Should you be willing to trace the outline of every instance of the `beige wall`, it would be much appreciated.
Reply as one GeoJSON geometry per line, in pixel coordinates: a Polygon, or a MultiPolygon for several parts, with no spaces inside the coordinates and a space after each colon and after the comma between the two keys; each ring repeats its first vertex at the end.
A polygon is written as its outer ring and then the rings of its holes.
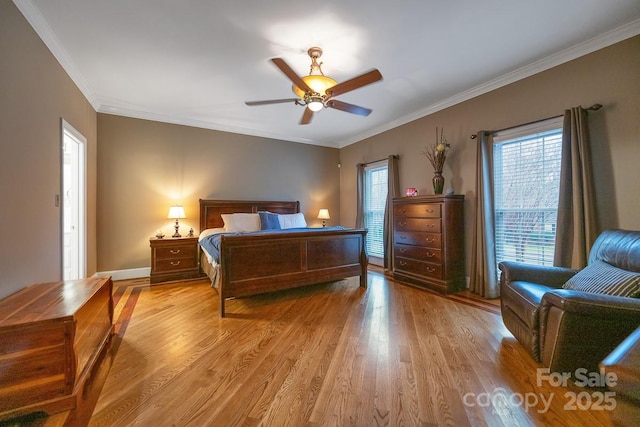
{"type": "Polygon", "coordinates": [[[427,159],[419,153],[425,145],[434,143],[436,127],[444,127],[446,136],[452,147],[444,168],[445,188],[452,187],[456,193],[465,194],[465,234],[468,271],[475,192],[475,172],[476,142],[469,137],[479,130],[501,129],[562,114],[565,109],[580,105],[587,107],[597,103],[604,104],[604,109],[589,114],[601,229],[612,227],[640,230],[640,36],[622,42],[415,121],[341,149],[341,217],[345,225],[353,225],[355,221],[355,165],[386,157],[391,154],[399,154],[400,188],[417,187],[420,194],[433,194],[431,183],[433,171],[427,159]]]}
{"type": "Polygon", "coordinates": [[[183,221],[182,231],[198,226],[197,198],[299,200],[309,221],[314,223],[318,208],[329,207],[333,218],[330,223],[352,226],[355,219],[355,164],[384,158],[390,154],[400,154],[400,188],[416,186],[422,194],[429,194],[432,171],[425,158],[419,154],[423,145],[433,142],[434,127],[444,127],[453,149],[445,167],[446,185],[465,195],[467,254],[469,249],[475,181],[475,143],[468,136],[480,129],[498,129],[560,114],[565,108],[602,102],[604,109],[591,115],[592,135],[602,228],[613,227],[640,229],[640,196],[638,192],[640,155],[640,37],[636,37],[339,150],[96,113],[13,4],[0,1],[0,145],[0,195],[2,202],[0,257],[0,298],[33,282],[57,280],[61,275],[61,250],[60,209],[54,206],[54,196],[60,192],[60,120],[64,118],[88,139],[88,272],[149,267],[148,238],[159,228],[171,234],[171,221],[164,218],[170,204],[184,203],[189,218],[183,221]]]}
{"type": "Polygon", "coordinates": [[[160,227],[169,237],[173,232],[173,221],[165,219],[171,204],[183,204],[188,218],[181,221],[181,234],[185,234],[191,226],[198,232],[199,221],[198,200],[202,198],[260,200],[299,200],[309,225],[320,225],[316,217],[320,208],[328,208],[332,216],[329,225],[339,225],[339,153],[337,149],[275,140],[104,114],[98,114],[98,174],[98,271],[105,271],[148,267],[150,263],[149,237],[160,227]]]}
{"type": "Polygon", "coordinates": [[[0,298],[34,282],[59,280],[61,275],[61,210],[54,205],[55,195],[60,193],[61,183],[61,118],[68,122],[86,137],[88,169],[87,176],[87,190],[88,274],[96,272],[96,226],[95,222],[96,190],[96,113],[12,2],[0,1],[0,198],[2,202],[0,222],[0,298]]]}

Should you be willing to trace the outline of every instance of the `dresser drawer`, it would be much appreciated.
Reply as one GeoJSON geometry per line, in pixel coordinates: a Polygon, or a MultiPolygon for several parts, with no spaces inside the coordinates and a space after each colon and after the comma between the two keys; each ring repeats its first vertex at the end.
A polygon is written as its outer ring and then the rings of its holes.
{"type": "Polygon", "coordinates": [[[397,231],[418,231],[434,233],[441,233],[441,219],[437,218],[416,218],[398,217],[394,219],[394,229],[397,231]]]}
{"type": "Polygon", "coordinates": [[[182,245],[180,246],[171,246],[161,247],[155,248],[155,256],[157,260],[165,259],[186,258],[190,258],[197,259],[197,246],[191,245],[182,245]]]}
{"type": "Polygon", "coordinates": [[[426,261],[433,263],[440,264],[442,260],[442,253],[440,249],[435,249],[418,246],[404,245],[400,244],[396,244],[394,248],[395,255],[400,257],[413,259],[417,260],[426,261]]]}
{"type": "Polygon", "coordinates": [[[394,259],[394,266],[396,271],[409,273],[407,274],[418,275],[438,279],[442,279],[442,270],[441,265],[429,263],[401,257],[397,255],[394,259]]]}
{"type": "Polygon", "coordinates": [[[432,248],[441,249],[442,241],[442,235],[435,233],[418,232],[412,231],[405,232],[401,231],[395,231],[394,243],[399,244],[422,246],[432,248]]]}
{"type": "Polygon", "coordinates": [[[394,217],[407,217],[430,218],[441,218],[441,204],[405,204],[401,205],[394,206],[394,217]]]}

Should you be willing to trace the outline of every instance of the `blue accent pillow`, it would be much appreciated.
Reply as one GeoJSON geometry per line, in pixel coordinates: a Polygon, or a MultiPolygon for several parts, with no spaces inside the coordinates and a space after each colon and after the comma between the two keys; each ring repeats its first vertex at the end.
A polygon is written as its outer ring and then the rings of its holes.
{"type": "Polygon", "coordinates": [[[278,214],[273,213],[269,212],[258,212],[260,219],[261,230],[277,230],[281,229],[280,223],[278,218],[278,214]]]}

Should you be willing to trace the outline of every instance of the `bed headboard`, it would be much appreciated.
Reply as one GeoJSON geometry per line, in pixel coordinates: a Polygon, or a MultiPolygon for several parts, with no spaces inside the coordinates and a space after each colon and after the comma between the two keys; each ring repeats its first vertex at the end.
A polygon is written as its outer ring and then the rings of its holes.
{"type": "Polygon", "coordinates": [[[254,201],[232,200],[218,200],[200,199],[200,231],[210,228],[222,228],[224,225],[221,214],[240,213],[256,213],[260,211],[267,211],[275,213],[286,214],[298,213],[300,210],[300,205],[299,201],[254,201]]]}

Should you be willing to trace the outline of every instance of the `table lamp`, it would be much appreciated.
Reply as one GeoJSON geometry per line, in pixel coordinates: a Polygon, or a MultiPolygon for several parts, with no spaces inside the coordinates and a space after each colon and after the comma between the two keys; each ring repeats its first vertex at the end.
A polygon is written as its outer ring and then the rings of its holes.
{"type": "Polygon", "coordinates": [[[186,218],[185,212],[183,206],[179,205],[175,205],[170,207],[169,212],[167,218],[170,219],[175,219],[175,224],[174,226],[175,232],[172,237],[175,238],[182,237],[179,233],[179,219],[183,219],[186,218]]]}
{"type": "Polygon", "coordinates": [[[328,209],[320,209],[318,215],[318,219],[322,219],[322,226],[325,227],[326,225],[326,220],[329,219],[330,219],[330,217],[328,209]]]}

